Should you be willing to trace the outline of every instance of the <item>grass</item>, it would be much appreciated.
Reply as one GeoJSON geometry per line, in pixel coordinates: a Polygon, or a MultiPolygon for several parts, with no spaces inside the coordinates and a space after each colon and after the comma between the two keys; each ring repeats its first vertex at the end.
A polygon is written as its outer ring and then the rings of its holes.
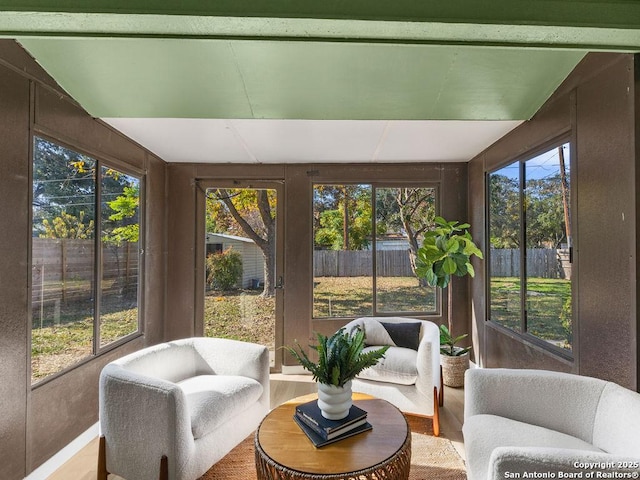
{"type": "Polygon", "coordinates": [[[205,297],[204,328],[206,336],[212,337],[227,338],[261,344],[267,346],[273,351],[275,347],[275,297],[261,297],[261,290],[239,290],[227,292],[210,291],[205,297]]]}
{"type": "MultiPolygon", "coordinates": [[[[34,311],[33,325],[31,338],[32,342],[31,350],[32,384],[61,371],[92,355],[93,351],[93,322],[92,301],[70,301],[57,307],[51,302],[42,312],[45,316],[40,319],[40,310],[34,311]],[[40,329],[41,320],[43,327],[40,329]]],[[[106,297],[103,305],[100,326],[102,346],[137,331],[138,307],[124,308],[118,298],[106,297]]]]}
{"type": "MultiPolygon", "coordinates": [[[[57,310],[50,303],[43,312],[43,328],[40,328],[39,310],[34,310],[32,337],[32,383],[60,371],[92,355],[93,327],[90,301],[69,301],[57,310]]],[[[204,327],[206,336],[228,338],[261,344],[275,350],[275,299],[261,296],[259,290],[239,290],[230,292],[210,291],[205,297],[204,327]]],[[[541,338],[564,348],[570,348],[561,319],[563,305],[571,295],[571,285],[569,280],[529,279],[527,300],[529,332],[541,338]]],[[[318,277],[314,283],[314,318],[363,316],[372,314],[372,279],[367,277],[318,277]]],[[[433,289],[418,286],[415,278],[405,277],[378,278],[378,311],[429,311],[435,308],[435,297],[433,289]]],[[[520,330],[519,278],[493,278],[491,282],[491,319],[507,327],[520,330]]],[[[120,302],[103,305],[101,321],[101,341],[103,345],[136,331],[138,308],[124,308],[120,302]]]]}
{"type": "MultiPolygon", "coordinates": [[[[571,281],[562,279],[528,278],[527,285],[526,307],[527,311],[527,332],[562,348],[571,349],[570,337],[562,321],[565,304],[571,297],[571,281]]],[[[513,277],[493,277],[491,283],[490,316],[492,320],[508,328],[518,331],[520,330],[520,279],[513,277]]]]}
{"type": "MultiPolygon", "coordinates": [[[[318,277],[314,280],[313,301],[313,318],[345,317],[373,315],[372,277],[318,277]]],[[[416,277],[379,277],[377,281],[377,312],[426,312],[435,310],[435,294],[433,289],[429,287],[419,287],[416,277]]]]}

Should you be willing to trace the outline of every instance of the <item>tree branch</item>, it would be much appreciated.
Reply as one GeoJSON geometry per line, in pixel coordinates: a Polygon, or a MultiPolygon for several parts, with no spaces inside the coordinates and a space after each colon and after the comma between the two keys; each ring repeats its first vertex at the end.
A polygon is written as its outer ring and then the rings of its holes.
{"type": "Polygon", "coordinates": [[[237,222],[248,237],[252,239],[261,250],[263,250],[268,247],[268,243],[259,235],[255,232],[251,226],[240,214],[233,203],[231,197],[226,189],[218,189],[215,194],[217,198],[223,202],[236,222],[237,222]]]}

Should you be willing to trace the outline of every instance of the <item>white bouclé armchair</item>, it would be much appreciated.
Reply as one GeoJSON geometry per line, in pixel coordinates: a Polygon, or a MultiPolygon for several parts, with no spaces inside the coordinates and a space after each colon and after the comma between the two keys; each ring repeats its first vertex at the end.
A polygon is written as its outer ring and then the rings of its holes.
{"type": "Polygon", "coordinates": [[[440,366],[439,329],[437,325],[430,321],[401,317],[361,317],[350,322],[344,327],[349,333],[358,326],[365,331],[365,350],[381,348],[380,346],[389,345],[385,358],[373,367],[365,369],[353,382],[352,391],[366,393],[387,400],[404,412],[433,418],[434,435],[439,436],[439,407],[443,405],[444,400],[440,366]]]}
{"type": "Polygon", "coordinates": [[[108,472],[130,480],[195,480],[256,429],[269,410],[269,353],[266,347],[250,343],[216,338],[190,338],[152,346],[126,356],[105,366],[100,375],[100,426],[101,432],[98,468],[98,480],[106,480],[108,472]]]}
{"type": "Polygon", "coordinates": [[[497,480],[510,478],[636,478],[640,470],[640,394],[608,381],[579,375],[541,370],[486,368],[466,371],[463,433],[468,480],[497,480]]]}

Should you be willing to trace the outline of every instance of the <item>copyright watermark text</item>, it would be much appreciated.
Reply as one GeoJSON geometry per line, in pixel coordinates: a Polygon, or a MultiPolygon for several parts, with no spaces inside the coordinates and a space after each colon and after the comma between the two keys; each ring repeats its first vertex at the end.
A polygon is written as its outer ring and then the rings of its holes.
{"type": "Polygon", "coordinates": [[[548,470],[546,471],[534,471],[514,472],[506,471],[503,478],[508,479],[640,479],[640,465],[635,464],[623,465],[604,463],[589,463],[575,462],[574,468],[582,470],[573,472],[548,470]]]}

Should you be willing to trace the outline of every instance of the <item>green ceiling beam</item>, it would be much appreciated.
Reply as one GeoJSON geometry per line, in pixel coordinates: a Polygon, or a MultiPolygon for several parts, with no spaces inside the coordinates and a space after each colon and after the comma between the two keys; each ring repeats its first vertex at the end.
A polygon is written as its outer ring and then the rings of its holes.
{"type": "Polygon", "coordinates": [[[0,0],[0,36],[98,36],[280,39],[414,43],[431,43],[584,49],[595,50],[640,51],[640,1],[545,0],[446,0],[417,1],[413,0],[325,0],[321,1],[291,0],[219,0],[212,2],[191,0],[0,0]]]}
{"type": "Polygon", "coordinates": [[[467,0],[396,0],[392,2],[388,0],[221,0],[204,2],[200,0],[0,0],[0,10],[12,11],[90,13],[147,14],[241,17],[338,19],[356,20],[499,24],[578,26],[588,26],[612,28],[640,28],[640,5],[638,1],[624,0],[603,1],[585,0],[493,0],[489,1],[467,0]]]}

